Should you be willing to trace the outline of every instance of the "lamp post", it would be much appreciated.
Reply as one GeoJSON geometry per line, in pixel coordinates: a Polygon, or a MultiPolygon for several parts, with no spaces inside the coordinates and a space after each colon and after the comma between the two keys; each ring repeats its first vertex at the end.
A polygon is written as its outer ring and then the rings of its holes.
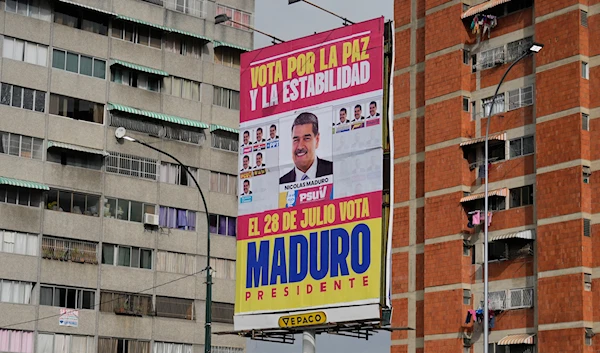
{"type": "Polygon", "coordinates": [[[496,88],[494,95],[490,104],[486,128],[485,142],[484,169],[485,171],[484,176],[485,180],[484,193],[484,321],[484,353],[489,353],[489,306],[488,297],[489,291],[488,262],[488,183],[489,135],[490,125],[494,104],[500,88],[507,75],[514,65],[524,58],[537,53],[543,48],[544,44],[532,43],[532,45],[507,68],[496,88]]]}
{"type": "Polygon", "coordinates": [[[278,44],[277,41],[281,43],[285,42],[285,41],[269,34],[265,32],[259,30],[255,28],[236,21],[232,19],[228,15],[224,14],[220,14],[216,16],[215,17],[215,24],[219,24],[223,23],[228,22],[228,21],[238,25],[244,27],[262,34],[273,39],[272,43],[274,44],[278,44]]]}
{"type": "Polygon", "coordinates": [[[328,13],[343,20],[343,25],[345,26],[349,24],[353,24],[355,23],[351,21],[346,18],[339,15],[335,13],[306,0],[288,0],[288,5],[290,5],[299,2],[304,2],[318,9],[328,13]]]}
{"type": "Polygon", "coordinates": [[[115,136],[118,141],[122,139],[140,144],[167,156],[176,161],[180,166],[193,180],[201,196],[205,210],[207,226],[207,251],[206,280],[205,309],[205,346],[204,353],[211,353],[211,344],[212,298],[212,274],[210,264],[210,223],[208,210],[206,200],[204,195],[195,177],[184,164],[172,155],[149,144],[126,135],[126,129],[120,126],[115,132],[115,136]]]}

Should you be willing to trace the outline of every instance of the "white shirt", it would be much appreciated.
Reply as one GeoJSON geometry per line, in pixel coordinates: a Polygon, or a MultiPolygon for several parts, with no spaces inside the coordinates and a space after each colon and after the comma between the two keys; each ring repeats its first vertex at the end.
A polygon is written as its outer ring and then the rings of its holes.
{"type": "Polygon", "coordinates": [[[371,118],[376,118],[377,117],[377,113],[374,115],[370,115],[367,117],[368,119],[371,118]]]}
{"type": "Polygon", "coordinates": [[[295,168],[296,182],[297,182],[301,181],[303,176],[306,174],[309,178],[306,180],[311,180],[316,178],[317,166],[317,159],[316,157],[313,163],[306,173],[303,172],[296,167],[295,168]]]}

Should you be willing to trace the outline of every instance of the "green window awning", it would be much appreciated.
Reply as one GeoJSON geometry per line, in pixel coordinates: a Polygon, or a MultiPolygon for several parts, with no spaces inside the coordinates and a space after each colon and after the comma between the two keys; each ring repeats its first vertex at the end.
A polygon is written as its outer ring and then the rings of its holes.
{"type": "Polygon", "coordinates": [[[147,111],[114,103],[108,102],[108,110],[116,110],[136,115],[146,116],[147,117],[164,121],[175,124],[189,126],[198,128],[205,129],[209,128],[209,126],[202,122],[184,118],[155,112],[147,111]]]}
{"type": "Polygon", "coordinates": [[[60,2],[76,6],[94,11],[104,13],[112,16],[116,16],[116,14],[112,12],[100,9],[86,5],[72,1],[66,0],[60,0],[60,2]]]}
{"type": "Polygon", "coordinates": [[[4,177],[0,177],[0,185],[8,185],[17,187],[33,189],[46,190],[46,191],[50,189],[47,185],[35,182],[4,177]]]}
{"type": "Polygon", "coordinates": [[[251,49],[244,47],[236,45],[223,42],[214,40],[213,42],[213,46],[214,48],[222,46],[231,48],[243,51],[247,51],[245,52],[251,51],[251,49]]]}
{"type": "Polygon", "coordinates": [[[108,156],[109,154],[107,152],[100,150],[81,146],[64,143],[60,142],[52,141],[48,141],[48,148],[54,147],[59,148],[67,149],[75,151],[83,152],[92,154],[96,154],[104,156],[108,156]]]}
{"type": "Polygon", "coordinates": [[[164,76],[168,76],[170,75],[166,72],[161,70],[148,67],[132,63],[131,63],[116,59],[111,59],[112,62],[111,65],[116,64],[135,70],[152,74],[164,76]]]}
{"type": "Polygon", "coordinates": [[[163,30],[165,30],[165,28],[164,26],[155,24],[141,20],[137,19],[127,16],[121,15],[117,15],[116,18],[118,19],[136,23],[152,27],[163,30]]]}
{"type": "Polygon", "coordinates": [[[127,16],[121,15],[117,15],[116,18],[119,19],[136,23],[160,29],[166,32],[171,32],[200,39],[207,41],[207,42],[212,40],[205,36],[185,31],[156,24],[137,19],[127,16]]]}
{"type": "Polygon", "coordinates": [[[179,34],[192,37],[199,39],[201,39],[207,42],[209,42],[212,40],[211,39],[207,37],[202,35],[189,32],[173,28],[165,27],[164,26],[164,30],[168,32],[178,33],[179,34]]]}
{"type": "Polygon", "coordinates": [[[220,125],[215,124],[211,124],[210,128],[210,132],[212,132],[216,130],[221,130],[237,134],[239,134],[239,130],[237,129],[232,128],[220,125]]]}

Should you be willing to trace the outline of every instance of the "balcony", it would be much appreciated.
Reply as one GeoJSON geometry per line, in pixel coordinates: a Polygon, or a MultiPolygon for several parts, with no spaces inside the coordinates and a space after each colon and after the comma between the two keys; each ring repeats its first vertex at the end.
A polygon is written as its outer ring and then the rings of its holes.
{"type": "Polygon", "coordinates": [[[98,264],[97,252],[96,250],[97,244],[89,242],[68,240],[54,238],[44,237],[42,243],[42,258],[54,260],[76,262],[81,263],[98,264]]]}

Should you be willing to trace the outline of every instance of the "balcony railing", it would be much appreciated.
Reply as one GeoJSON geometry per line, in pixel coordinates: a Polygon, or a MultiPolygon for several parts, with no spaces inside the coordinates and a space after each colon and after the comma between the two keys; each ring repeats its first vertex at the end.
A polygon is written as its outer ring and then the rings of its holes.
{"type": "Polygon", "coordinates": [[[98,264],[97,251],[97,244],[89,242],[59,239],[46,237],[43,237],[42,244],[42,257],[48,259],[63,261],[68,261],[84,263],[98,264]]]}

